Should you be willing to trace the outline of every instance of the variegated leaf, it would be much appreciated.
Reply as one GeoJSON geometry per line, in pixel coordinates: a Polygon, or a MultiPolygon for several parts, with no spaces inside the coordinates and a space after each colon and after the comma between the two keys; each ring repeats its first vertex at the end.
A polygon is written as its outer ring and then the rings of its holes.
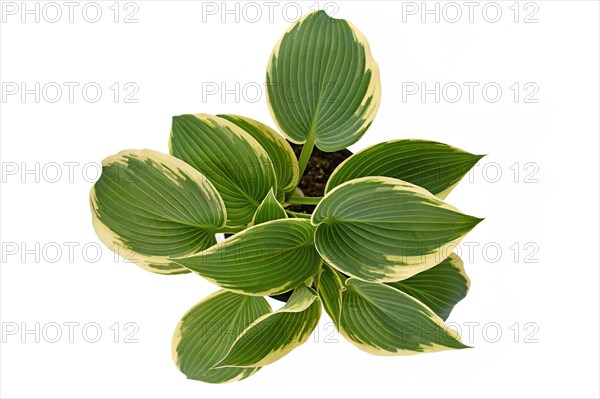
{"type": "Polygon", "coordinates": [[[281,219],[260,224],[249,228],[200,253],[172,260],[178,264],[198,274],[223,288],[240,293],[259,296],[280,294],[290,290],[305,282],[319,271],[322,261],[314,246],[314,228],[308,219],[281,219]]]}
{"type": "Polygon", "coordinates": [[[255,367],[267,365],[274,362],[305,342],[318,323],[321,313],[321,305],[318,295],[309,287],[298,287],[294,291],[287,304],[277,311],[263,316],[259,318],[240,334],[225,357],[215,367],[225,366],[236,367],[255,367]]]}
{"type": "Polygon", "coordinates": [[[445,326],[442,319],[422,303],[403,292],[387,285],[378,283],[373,283],[351,278],[346,281],[346,288],[343,292],[340,332],[352,343],[362,350],[377,355],[411,355],[419,353],[434,352],[450,349],[461,349],[469,347],[462,343],[457,332],[445,326]]]}
{"type": "Polygon", "coordinates": [[[483,219],[463,214],[422,188],[400,180],[386,177],[364,177],[346,182],[328,193],[315,209],[311,221],[318,226],[315,235],[315,246],[325,261],[345,274],[370,281],[387,282],[402,280],[428,269],[443,261],[468,232],[483,219]]]}
{"type": "Polygon", "coordinates": [[[224,383],[241,380],[255,373],[260,368],[233,368],[229,367],[213,368],[216,364],[230,349],[237,336],[253,322],[260,317],[271,312],[271,308],[264,298],[247,296],[221,290],[208,297],[190,309],[183,317],[176,328],[172,342],[172,350],[173,358],[178,368],[190,379],[199,380],[210,383],[224,383]]]}
{"type": "Polygon", "coordinates": [[[301,18],[284,34],[274,49],[267,70],[267,93],[272,116],[286,137],[294,143],[307,143],[311,148],[314,142],[319,149],[330,152],[341,150],[358,141],[368,128],[373,120],[380,104],[381,90],[378,67],[372,56],[366,38],[348,21],[329,17],[324,11],[316,11],[301,18]]]}
{"type": "Polygon", "coordinates": [[[294,189],[299,177],[298,161],[291,147],[283,137],[267,125],[247,117],[236,115],[217,115],[220,117],[228,120],[243,129],[260,143],[269,155],[275,170],[278,184],[277,185],[280,194],[294,189]]]}
{"type": "Polygon", "coordinates": [[[457,254],[453,253],[440,264],[404,280],[387,284],[404,292],[417,299],[426,305],[445,321],[448,318],[454,306],[466,296],[470,286],[470,280],[466,274],[464,269],[463,262],[457,254]]]}
{"type": "Polygon", "coordinates": [[[227,211],[227,227],[244,226],[251,221],[256,209],[272,187],[277,188],[275,172],[269,155],[256,139],[239,127],[225,119],[205,114],[177,116],[173,118],[170,142],[170,153],[191,165],[205,175],[217,189],[224,201],[227,211]]]}
{"type": "Polygon", "coordinates": [[[177,158],[149,150],[125,150],[102,161],[102,174],[89,193],[94,227],[99,238],[106,246],[129,261],[150,271],[162,274],[184,273],[188,270],[169,261],[170,257],[197,253],[216,243],[215,232],[224,225],[226,218],[225,206],[216,189],[200,172],[177,158]]]}
{"type": "Polygon", "coordinates": [[[475,155],[445,144],[431,141],[409,139],[411,140],[394,140],[378,144],[354,154],[343,162],[333,173],[327,183],[326,192],[349,180],[367,176],[382,176],[396,178],[423,187],[438,197],[444,199],[466,174],[483,156],[475,155]]]}
{"type": "Polygon", "coordinates": [[[278,202],[274,195],[273,190],[271,190],[257,209],[253,217],[251,225],[257,225],[266,222],[279,219],[285,219],[288,217],[286,212],[282,205],[278,202]]]}

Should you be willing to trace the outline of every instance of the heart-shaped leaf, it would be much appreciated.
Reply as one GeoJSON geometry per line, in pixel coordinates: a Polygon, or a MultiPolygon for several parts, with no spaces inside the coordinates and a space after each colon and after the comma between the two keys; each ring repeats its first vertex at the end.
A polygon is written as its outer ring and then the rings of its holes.
{"type": "Polygon", "coordinates": [[[227,227],[244,226],[251,221],[256,209],[272,187],[277,188],[275,173],[270,157],[263,147],[252,136],[236,125],[222,118],[204,114],[175,116],[173,120],[170,141],[171,154],[183,160],[204,174],[217,189],[224,201],[227,211],[227,227]]]}
{"type": "Polygon", "coordinates": [[[184,273],[188,270],[171,262],[170,257],[197,253],[216,243],[215,232],[224,225],[226,217],[225,206],[216,189],[200,172],[177,158],[149,150],[125,150],[102,161],[102,175],[89,193],[94,227],[99,238],[105,245],[127,260],[153,272],[164,274],[184,273]]]}
{"type": "Polygon", "coordinates": [[[354,154],[343,162],[333,173],[327,183],[326,192],[347,181],[357,178],[368,176],[383,176],[395,178],[423,187],[438,197],[444,199],[466,174],[483,156],[475,155],[445,144],[430,141],[409,139],[411,140],[395,140],[378,144],[354,154]]]}
{"type": "Polygon", "coordinates": [[[378,66],[372,57],[366,38],[348,21],[329,17],[324,11],[317,11],[301,18],[284,34],[274,49],[267,70],[267,93],[272,116],[288,139],[296,144],[307,142],[311,148],[314,142],[319,149],[330,152],[341,150],[358,141],[371,124],[379,107],[381,91],[378,66]]]}
{"type": "Polygon", "coordinates": [[[223,288],[243,294],[260,296],[281,294],[298,286],[318,272],[323,261],[314,247],[314,228],[308,219],[280,219],[253,226],[200,253],[172,260],[176,263],[195,272],[223,288]]]}
{"type": "Polygon", "coordinates": [[[271,312],[271,308],[264,298],[247,296],[221,290],[208,297],[190,309],[183,317],[176,328],[172,342],[173,358],[178,368],[190,379],[213,383],[223,383],[241,380],[255,373],[260,368],[233,368],[227,367],[213,368],[217,363],[230,349],[237,336],[253,322],[260,317],[271,312]]]}
{"type": "Polygon", "coordinates": [[[431,268],[404,280],[387,284],[404,292],[417,299],[426,305],[444,320],[447,319],[455,305],[459,302],[466,296],[470,286],[470,281],[464,270],[463,262],[458,255],[452,253],[449,257],[439,264],[431,268]]]}
{"type": "Polygon", "coordinates": [[[384,177],[364,177],[346,182],[328,193],[315,209],[311,221],[318,226],[315,235],[315,246],[325,261],[345,274],[370,281],[387,282],[402,280],[435,266],[445,259],[462,239],[481,219],[463,214],[422,188],[400,180],[384,177]]]}
{"type": "Polygon", "coordinates": [[[346,281],[346,288],[343,292],[340,332],[352,343],[364,351],[378,355],[410,355],[427,352],[435,352],[450,349],[461,349],[469,347],[462,343],[457,332],[445,326],[442,319],[422,303],[401,291],[384,284],[367,282],[352,278],[346,281]]]}
{"type": "Polygon", "coordinates": [[[321,313],[321,305],[318,295],[309,287],[298,287],[294,291],[287,304],[274,313],[270,313],[259,318],[240,334],[225,357],[215,367],[227,366],[238,367],[256,367],[271,364],[305,342],[318,323],[321,313]]]}

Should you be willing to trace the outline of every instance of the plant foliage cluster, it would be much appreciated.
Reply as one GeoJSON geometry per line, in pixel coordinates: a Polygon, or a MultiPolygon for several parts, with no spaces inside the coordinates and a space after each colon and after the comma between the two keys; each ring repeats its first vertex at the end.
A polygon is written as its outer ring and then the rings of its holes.
{"type": "Polygon", "coordinates": [[[188,378],[213,383],[243,380],[305,342],[318,323],[323,307],[344,337],[361,349],[377,355],[399,355],[465,348],[457,333],[443,325],[455,304],[466,296],[470,283],[460,258],[451,251],[481,219],[461,213],[443,200],[480,157],[445,144],[423,140],[403,139],[376,144],[351,156],[332,173],[322,198],[304,197],[297,187],[314,147],[330,153],[341,150],[357,142],[371,125],[380,104],[381,88],[378,68],[364,36],[348,21],[331,18],[319,10],[295,22],[275,46],[267,67],[268,105],[279,130],[288,141],[304,145],[298,159],[283,136],[265,124],[240,115],[181,115],[173,118],[168,155],[150,150],[126,150],[103,160],[103,173],[92,189],[90,197],[94,228],[103,243],[119,253],[133,253],[136,264],[158,274],[196,273],[222,288],[187,311],[176,328],[172,344],[176,365],[188,378]],[[293,292],[284,306],[274,312],[264,297],[293,292]],[[292,204],[316,204],[313,214],[299,214],[285,209],[292,204]],[[218,233],[233,233],[231,237],[217,243],[218,233]]]}

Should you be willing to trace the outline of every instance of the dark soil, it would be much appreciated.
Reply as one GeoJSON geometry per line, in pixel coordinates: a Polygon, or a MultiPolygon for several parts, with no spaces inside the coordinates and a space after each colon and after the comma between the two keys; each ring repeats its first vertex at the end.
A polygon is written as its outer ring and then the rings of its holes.
{"type": "MultiPolygon", "coordinates": [[[[352,152],[346,149],[340,151],[329,153],[321,151],[315,147],[307,164],[305,171],[298,187],[301,189],[305,196],[310,197],[319,197],[323,196],[328,179],[339,164],[352,155],[352,152]]],[[[315,208],[315,205],[292,205],[286,208],[291,211],[308,214],[312,214],[315,208]]],[[[293,291],[290,291],[277,295],[270,296],[280,301],[287,302],[293,291]]],[[[302,145],[290,144],[295,153],[297,158],[299,157],[302,149],[302,145]]]]}
{"type": "MultiPolygon", "coordinates": [[[[315,147],[307,164],[305,171],[298,187],[301,189],[305,196],[310,197],[320,197],[324,195],[325,187],[329,178],[338,165],[353,154],[346,149],[340,151],[328,153],[322,151],[315,147]]],[[[291,205],[286,209],[296,212],[310,214],[314,211],[315,205],[291,205]]],[[[302,145],[290,144],[295,153],[297,158],[299,157],[302,149],[302,145]]]]}
{"type": "MultiPolygon", "coordinates": [[[[325,187],[329,178],[338,165],[353,154],[346,149],[340,151],[329,153],[321,151],[315,147],[307,164],[305,171],[298,187],[301,189],[305,196],[310,197],[322,197],[324,194],[325,187]]],[[[286,208],[291,211],[308,214],[312,214],[315,208],[315,205],[292,205],[286,208]]],[[[293,291],[289,291],[278,295],[271,295],[271,297],[283,302],[287,302],[293,291]]],[[[295,153],[297,158],[299,157],[303,146],[290,143],[295,153]]],[[[233,234],[225,234],[226,239],[233,234]]]]}

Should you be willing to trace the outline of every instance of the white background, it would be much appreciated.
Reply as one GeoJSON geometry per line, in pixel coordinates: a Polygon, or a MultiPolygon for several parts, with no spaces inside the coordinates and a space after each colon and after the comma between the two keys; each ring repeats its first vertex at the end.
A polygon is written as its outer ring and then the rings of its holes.
{"type": "MultiPolygon", "coordinates": [[[[571,2],[497,3],[503,14],[494,24],[496,6],[478,3],[470,23],[467,5],[457,2],[463,18],[452,24],[456,9],[439,2],[440,21],[430,14],[421,22],[422,3],[340,1],[327,7],[337,17],[349,19],[366,34],[381,71],[383,93],[381,109],[367,135],[350,149],[355,151],[383,140],[413,137],[443,141],[474,153],[489,154],[446,200],[469,214],[487,217],[466,239],[474,253],[462,246],[466,269],[472,280],[471,294],[454,309],[449,321],[462,328],[463,339],[475,348],[409,357],[375,357],[362,352],[332,332],[327,315],[309,342],[245,381],[218,386],[188,380],[171,364],[170,343],[172,331],[185,311],[217,288],[196,275],[158,276],[115,259],[104,246],[98,262],[91,262],[98,244],[92,226],[87,196],[97,169],[83,166],[126,148],[150,148],[166,152],[171,116],[186,113],[239,113],[273,124],[263,95],[241,89],[262,86],[269,53],[298,8],[277,3],[270,21],[268,4],[257,2],[263,18],[253,23],[256,10],[237,5],[239,22],[231,14],[222,23],[222,3],[138,1],[122,10],[115,24],[113,1],[98,2],[104,14],[96,24],[83,19],[81,1],[70,24],[67,7],[58,2],[63,14],[61,21],[51,24],[55,9],[40,17],[2,14],[0,79],[4,82],[20,84],[79,82],[72,104],[65,86],[61,100],[51,104],[55,92],[42,93],[38,104],[33,96],[5,95],[1,102],[2,214],[1,320],[2,326],[0,393],[4,397],[413,397],[599,397],[598,151],[599,147],[599,3],[592,1],[571,2]],[[471,103],[465,85],[462,99],[452,104],[453,92],[447,92],[437,104],[433,95],[404,97],[406,87],[423,82],[431,89],[437,83],[479,82],[471,103]],[[95,104],[82,97],[81,86],[95,81],[104,91],[95,104]],[[240,83],[239,97],[206,94],[210,82],[232,89],[240,83]],[[482,86],[491,82],[500,85],[503,94],[495,104],[482,96],[482,86]],[[124,84],[137,84],[136,103],[124,103],[124,84]],[[99,341],[93,344],[94,328],[82,335],[82,326],[94,322],[103,330],[99,341]],[[136,323],[135,343],[125,343],[126,322],[136,323]],[[72,344],[65,323],[78,322],[72,344]],[[534,103],[524,101],[533,86],[539,88],[534,103]],[[137,23],[123,23],[124,16],[136,10],[137,23]],[[122,90],[115,103],[110,86],[117,82],[122,90]],[[39,343],[35,333],[22,335],[22,328],[34,329],[40,323],[39,343]],[[62,338],[52,344],[56,331],[54,322],[61,326],[62,338]],[[517,81],[521,90],[516,103],[511,86],[517,81]],[[38,163],[40,173],[23,174],[23,168],[34,169],[38,163]],[[522,21],[533,11],[537,24],[522,21]],[[65,162],[75,162],[72,180],[65,162]],[[57,172],[55,163],[61,164],[59,181],[52,184],[57,172]],[[70,259],[67,245],[78,245],[70,259]],[[120,323],[116,344],[113,323],[120,323]],[[521,11],[515,23],[515,7],[521,11]]],[[[310,11],[313,2],[297,3],[304,13],[310,11]]]]}

